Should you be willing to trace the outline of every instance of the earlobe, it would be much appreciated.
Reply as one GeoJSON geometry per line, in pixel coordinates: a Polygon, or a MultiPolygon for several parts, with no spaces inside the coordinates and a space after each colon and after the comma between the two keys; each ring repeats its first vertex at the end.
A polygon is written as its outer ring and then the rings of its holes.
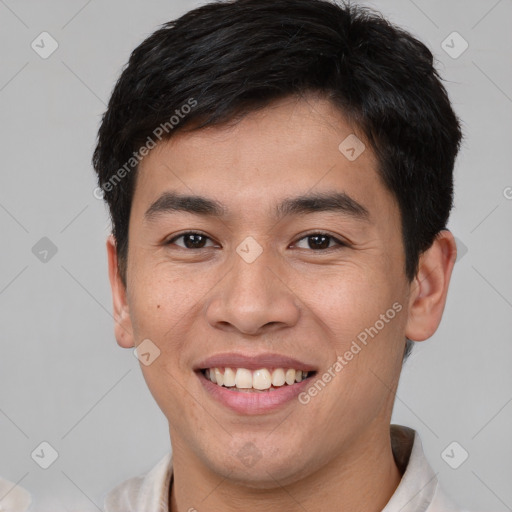
{"type": "Polygon", "coordinates": [[[432,336],[440,324],[446,301],[450,279],[456,257],[457,250],[454,238],[451,232],[447,230],[443,230],[438,234],[431,247],[424,252],[420,257],[417,275],[410,286],[410,297],[406,330],[406,336],[414,341],[422,341],[432,336]]]}
{"type": "Polygon", "coordinates": [[[115,324],[114,329],[117,342],[122,348],[130,348],[135,346],[134,341],[132,325],[129,311],[129,307],[126,298],[126,288],[120,276],[115,239],[111,234],[107,240],[106,244],[108,259],[109,278],[111,287],[113,303],[113,313],[115,324]]]}

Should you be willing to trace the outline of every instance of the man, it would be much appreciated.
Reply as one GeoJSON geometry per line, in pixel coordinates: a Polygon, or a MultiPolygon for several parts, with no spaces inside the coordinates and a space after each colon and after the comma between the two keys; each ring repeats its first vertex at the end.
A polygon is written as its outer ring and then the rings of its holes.
{"type": "Polygon", "coordinates": [[[206,4],[163,26],[135,49],[116,86],[101,125],[94,160],[100,187],[110,209],[114,229],[107,243],[117,342],[124,348],[136,347],[146,382],[168,421],[172,450],[151,472],[117,486],[106,498],[106,511],[296,511],[459,511],[444,493],[423,453],[418,433],[406,427],[389,424],[401,369],[413,343],[432,337],[440,323],[456,254],[455,240],[446,227],[452,203],[452,173],[461,138],[459,123],[433,65],[431,52],[420,42],[369,10],[317,0],[241,0],[206,4]]]}

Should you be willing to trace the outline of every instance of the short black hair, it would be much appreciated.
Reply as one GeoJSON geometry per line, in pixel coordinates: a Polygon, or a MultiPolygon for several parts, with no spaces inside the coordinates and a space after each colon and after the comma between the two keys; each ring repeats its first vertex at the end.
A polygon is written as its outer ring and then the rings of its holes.
{"type": "Polygon", "coordinates": [[[110,210],[121,276],[125,284],[128,247],[128,227],[137,168],[143,148],[183,130],[195,130],[235,120],[284,98],[319,93],[334,104],[350,123],[354,124],[377,157],[380,177],[396,199],[400,210],[405,257],[405,275],[412,281],[417,271],[420,254],[431,246],[437,234],[446,227],[453,201],[453,167],[462,137],[459,120],[452,109],[447,93],[433,64],[433,55],[426,46],[407,32],[393,25],[378,13],[363,6],[320,0],[224,0],[206,4],[159,28],[134,50],[114,89],[100,127],[93,162],[100,188],[110,210]]]}

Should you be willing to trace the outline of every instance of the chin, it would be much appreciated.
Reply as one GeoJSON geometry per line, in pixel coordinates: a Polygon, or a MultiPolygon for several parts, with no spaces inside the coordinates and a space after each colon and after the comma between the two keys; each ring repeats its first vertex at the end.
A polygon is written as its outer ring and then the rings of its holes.
{"type": "Polygon", "coordinates": [[[272,489],[298,481],[310,473],[304,454],[298,454],[296,450],[290,448],[291,453],[284,455],[282,448],[270,447],[265,447],[260,451],[255,444],[249,442],[243,442],[233,451],[231,456],[221,456],[212,460],[204,461],[212,470],[225,478],[242,486],[255,489],[272,489]]]}

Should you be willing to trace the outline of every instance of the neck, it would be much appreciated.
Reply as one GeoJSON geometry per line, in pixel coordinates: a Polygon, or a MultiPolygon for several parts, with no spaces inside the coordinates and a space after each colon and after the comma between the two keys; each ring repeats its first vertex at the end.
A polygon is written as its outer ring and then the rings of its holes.
{"type": "Polygon", "coordinates": [[[391,447],[389,424],[386,429],[365,432],[352,444],[350,449],[316,471],[289,484],[281,485],[277,479],[273,488],[255,489],[233,481],[209,471],[191,454],[179,449],[173,451],[173,483],[170,494],[170,512],[189,512],[193,511],[226,512],[237,511],[242,508],[249,512],[275,511],[284,512],[295,512],[298,508],[312,512],[318,512],[328,510],[380,512],[390,499],[400,482],[401,476],[394,459],[391,447]]]}

